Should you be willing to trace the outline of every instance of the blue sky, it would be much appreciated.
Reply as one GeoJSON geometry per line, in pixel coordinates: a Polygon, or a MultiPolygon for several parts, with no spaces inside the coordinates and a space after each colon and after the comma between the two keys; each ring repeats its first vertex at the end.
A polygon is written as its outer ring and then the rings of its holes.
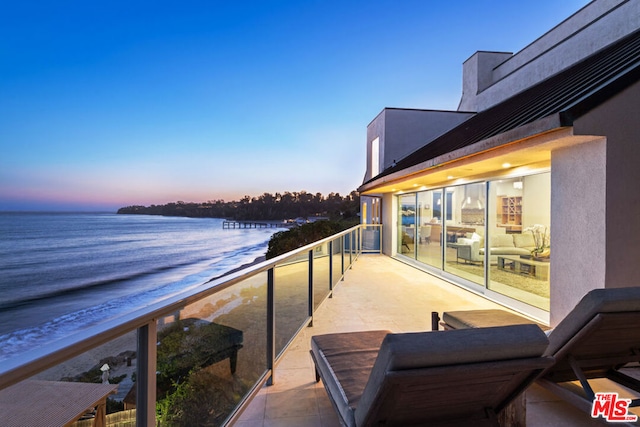
{"type": "Polygon", "coordinates": [[[237,1],[25,1],[4,3],[0,19],[0,210],[112,210],[131,204],[159,204],[175,201],[233,200],[266,192],[301,191],[345,194],[358,187],[364,174],[366,125],[385,107],[396,107],[455,110],[460,99],[462,63],[477,50],[516,52],[585,5],[588,0],[503,0],[237,1]]]}

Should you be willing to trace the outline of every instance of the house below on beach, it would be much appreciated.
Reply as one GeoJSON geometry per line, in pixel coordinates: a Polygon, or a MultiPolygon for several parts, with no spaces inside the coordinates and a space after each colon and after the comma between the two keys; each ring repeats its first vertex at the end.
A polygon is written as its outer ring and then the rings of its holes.
{"type": "Polygon", "coordinates": [[[555,325],[589,289],[630,286],[640,284],[640,221],[640,193],[633,184],[640,179],[640,12],[640,2],[633,0],[595,0],[517,53],[478,51],[462,63],[463,93],[457,111],[445,111],[386,108],[367,126],[366,173],[360,189],[362,222],[383,225],[382,252],[555,325]]]}

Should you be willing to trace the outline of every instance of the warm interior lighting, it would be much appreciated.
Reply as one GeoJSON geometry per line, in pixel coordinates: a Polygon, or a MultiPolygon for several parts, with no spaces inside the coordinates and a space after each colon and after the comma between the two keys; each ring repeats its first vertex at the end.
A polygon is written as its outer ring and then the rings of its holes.
{"type": "Polygon", "coordinates": [[[502,167],[505,168],[510,168],[511,166],[511,164],[507,162],[506,162],[502,164],[502,167]]]}

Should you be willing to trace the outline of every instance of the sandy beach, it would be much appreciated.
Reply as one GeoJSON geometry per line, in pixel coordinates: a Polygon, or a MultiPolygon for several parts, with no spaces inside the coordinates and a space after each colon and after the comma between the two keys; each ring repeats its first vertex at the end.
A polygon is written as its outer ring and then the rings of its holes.
{"type": "MultiPolygon", "coordinates": [[[[125,356],[119,356],[126,352],[136,352],[137,348],[137,341],[136,330],[125,335],[86,352],[63,363],[53,367],[34,376],[35,379],[54,381],[65,379],[73,378],[98,366],[101,366],[108,358],[110,369],[110,377],[113,378],[126,375],[126,378],[121,382],[116,399],[123,398],[126,393],[132,384],[131,375],[135,372],[136,366],[136,358],[131,358],[129,367],[125,356]]],[[[252,262],[244,264],[238,267],[210,279],[207,283],[264,261],[266,257],[263,256],[255,258],[252,262]]]]}

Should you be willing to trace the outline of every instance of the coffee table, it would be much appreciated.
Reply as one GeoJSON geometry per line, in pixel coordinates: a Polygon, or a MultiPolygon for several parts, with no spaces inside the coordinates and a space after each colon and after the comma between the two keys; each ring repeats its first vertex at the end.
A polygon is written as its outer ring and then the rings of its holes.
{"type": "Polygon", "coordinates": [[[545,281],[549,280],[549,271],[550,263],[538,261],[531,259],[522,258],[516,255],[498,255],[497,262],[498,269],[513,272],[517,274],[523,274],[545,281]]]}

